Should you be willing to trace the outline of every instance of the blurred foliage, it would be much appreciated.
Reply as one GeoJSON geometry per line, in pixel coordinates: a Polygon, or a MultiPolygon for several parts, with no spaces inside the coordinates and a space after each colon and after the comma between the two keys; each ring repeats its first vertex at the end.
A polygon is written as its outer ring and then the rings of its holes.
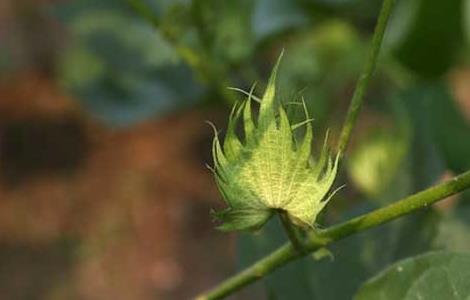
{"type": "MultiPolygon", "coordinates": [[[[117,1],[100,1],[99,5],[89,0],[58,5],[55,13],[67,23],[74,40],[65,50],[59,68],[64,84],[80,95],[87,107],[101,118],[110,122],[126,124],[213,98],[215,90],[218,99],[233,102],[233,97],[222,91],[230,82],[246,88],[263,77],[269,65],[259,60],[270,49],[287,48],[285,78],[281,89],[291,97],[305,88],[304,95],[315,112],[319,125],[330,112],[330,107],[347,91],[359,70],[367,49],[363,33],[371,30],[379,5],[371,0],[356,1],[286,0],[273,1],[269,0],[225,2],[210,0],[178,1],[162,1],[121,0],[117,1]],[[131,9],[136,3],[142,9],[135,11],[131,9]]],[[[418,76],[426,78],[439,76],[457,62],[462,48],[463,14],[459,8],[462,4],[459,0],[443,1],[399,1],[388,35],[388,46],[396,58],[384,72],[395,68],[398,61],[418,76]],[[436,19],[440,19],[439,26],[427,26],[436,19]]],[[[402,78],[403,72],[395,75],[402,78]]]]}
{"type": "Polygon", "coordinates": [[[466,299],[470,294],[470,287],[467,280],[470,276],[470,254],[466,254],[447,252],[437,252],[404,260],[392,266],[376,277],[367,282],[360,290],[354,299],[402,299],[406,300],[411,299],[466,299]]]}
{"type": "Polygon", "coordinates": [[[460,205],[456,207],[449,213],[444,215],[438,227],[438,231],[434,239],[434,243],[437,248],[463,252],[470,252],[470,236],[468,233],[470,230],[470,207],[468,203],[469,196],[468,191],[464,196],[467,200],[464,205],[460,205]]]}
{"type": "Polygon", "coordinates": [[[279,92],[284,102],[299,101],[301,96],[305,98],[308,109],[314,117],[314,126],[324,126],[328,120],[327,116],[334,111],[334,105],[350,87],[361,67],[361,62],[365,55],[365,50],[353,28],[345,22],[334,20],[323,24],[311,30],[294,35],[286,49],[286,53],[282,65],[282,71],[280,75],[279,92]]]}
{"type": "Polygon", "coordinates": [[[469,45],[467,44],[470,44],[470,1],[466,0],[464,3],[463,7],[464,9],[464,24],[465,28],[464,29],[466,33],[467,48],[469,45]]]}
{"type": "Polygon", "coordinates": [[[460,0],[441,1],[437,0],[415,0],[413,1],[399,1],[395,13],[395,17],[391,24],[390,36],[390,40],[393,41],[395,54],[399,61],[421,76],[426,77],[435,77],[441,75],[450,68],[455,61],[463,40],[462,15],[462,10],[463,2],[460,0]]]}
{"type": "Polygon", "coordinates": [[[351,154],[348,163],[348,170],[354,184],[369,197],[373,199],[390,200],[396,199],[409,193],[409,184],[400,184],[399,180],[403,181],[406,177],[409,167],[404,159],[409,150],[411,139],[411,132],[409,116],[406,113],[402,99],[395,97],[388,101],[393,108],[391,112],[393,119],[391,122],[387,122],[387,117],[382,117],[382,123],[368,131],[365,136],[358,141],[358,145],[351,154]]]}
{"type": "Polygon", "coordinates": [[[194,8],[194,22],[202,42],[210,50],[209,54],[211,59],[219,61],[225,64],[238,64],[248,59],[254,50],[255,45],[250,26],[250,15],[244,12],[252,10],[253,2],[248,0],[234,1],[223,1],[211,0],[207,1],[195,0],[193,4],[194,8]]]}
{"type": "Polygon", "coordinates": [[[260,41],[293,28],[303,26],[309,23],[309,17],[299,4],[298,1],[281,0],[279,1],[261,0],[259,1],[255,1],[255,7],[252,16],[253,32],[257,40],[260,41]]]}
{"type": "MultiPolygon", "coordinates": [[[[305,97],[317,127],[331,126],[331,118],[344,109],[367,52],[367,45],[378,7],[374,1],[322,1],[318,0],[278,1],[263,0],[230,2],[194,0],[190,1],[144,1],[146,18],[126,12],[125,3],[104,13],[98,5],[88,7],[75,16],[66,18],[71,29],[78,39],[65,54],[62,69],[67,85],[79,91],[92,107],[102,112],[114,106],[123,107],[128,115],[133,109],[138,112],[122,119],[130,121],[183,106],[189,102],[209,98],[228,103],[233,100],[220,90],[220,84],[232,83],[247,89],[256,80],[260,85],[281,47],[287,50],[280,77],[281,99],[287,102],[305,97]]],[[[357,194],[349,193],[351,203],[324,218],[325,222],[338,221],[392,201],[428,186],[437,181],[446,168],[458,173],[469,168],[470,141],[468,123],[460,113],[443,77],[449,70],[469,57],[465,54],[464,31],[469,31],[468,12],[461,11],[462,1],[415,1],[399,1],[388,32],[384,58],[379,66],[377,79],[373,85],[365,118],[379,116],[379,121],[366,122],[348,156],[347,170],[357,194]]],[[[314,262],[311,256],[295,262],[268,277],[260,291],[272,299],[349,299],[366,279],[397,260],[434,249],[460,250],[466,247],[458,243],[468,227],[462,216],[466,211],[442,214],[430,209],[420,213],[344,240],[331,248],[334,259],[314,262]],[[445,235],[455,242],[443,242],[445,235]]],[[[242,236],[239,243],[240,266],[245,266],[285,241],[278,220],[274,220],[256,236],[242,236]]],[[[116,111],[111,108],[110,115],[117,116],[116,111]]]]}
{"type": "MultiPolygon", "coordinates": [[[[284,102],[298,101],[303,96],[314,119],[314,133],[331,127],[333,140],[342,121],[356,80],[366,56],[380,1],[368,0],[244,0],[238,1],[192,0],[85,0],[81,1],[61,1],[46,5],[48,16],[60,21],[65,30],[55,69],[59,82],[75,96],[87,112],[111,126],[130,126],[139,121],[161,117],[171,112],[198,106],[226,107],[243,95],[225,89],[231,85],[248,90],[255,81],[262,91],[268,73],[281,49],[285,49],[285,57],[281,66],[279,82],[281,98],[284,102]]],[[[399,0],[394,11],[379,64],[350,150],[345,159],[346,172],[339,177],[337,185],[346,184],[347,188],[335,196],[318,226],[325,226],[376,208],[434,184],[447,172],[457,174],[470,168],[470,124],[464,110],[470,106],[469,95],[457,102],[449,74],[457,70],[470,70],[470,0],[399,0]]],[[[470,251],[469,195],[464,195],[444,208],[433,208],[344,240],[331,247],[334,259],[315,261],[308,257],[288,265],[257,285],[256,292],[272,299],[351,299],[366,280],[397,260],[435,250],[470,251]]],[[[238,243],[239,266],[244,267],[286,241],[277,219],[253,236],[242,235],[238,243]]],[[[6,37],[0,29],[0,71],[2,76],[19,66],[24,57],[17,49],[27,37],[18,30],[6,37]]],[[[424,257],[418,256],[401,265],[404,269],[424,257]]],[[[374,279],[360,291],[378,282],[374,279]]],[[[25,48],[35,49],[39,42],[25,48]]],[[[431,271],[431,277],[442,275],[431,271]]]]}
{"type": "MultiPolygon", "coordinates": [[[[470,167],[470,158],[468,154],[470,153],[470,126],[459,110],[447,87],[437,84],[428,88],[430,93],[426,100],[428,104],[427,109],[424,113],[429,113],[430,126],[437,144],[446,162],[447,167],[454,172],[459,173],[469,169],[470,167]]],[[[426,93],[423,90],[422,95],[426,93]]]]}
{"type": "Polygon", "coordinates": [[[74,38],[71,45],[63,51],[59,72],[64,85],[76,93],[85,106],[99,118],[113,125],[126,125],[158,114],[162,114],[197,101],[202,91],[202,87],[196,84],[189,68],[181,63],[172,46],[145,21],[137,16],[128,13],[129,9],[124,1],[101,1],[99,5],[72,2],[56,9],[56,14],[64,20],[74,38]]]}

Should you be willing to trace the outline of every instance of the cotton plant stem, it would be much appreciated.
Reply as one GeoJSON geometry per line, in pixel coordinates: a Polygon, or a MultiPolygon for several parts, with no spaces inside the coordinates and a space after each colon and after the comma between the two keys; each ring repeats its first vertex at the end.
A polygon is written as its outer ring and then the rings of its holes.
{"type": "Polygon", "coordinates": [[[303,239],[299,235],[299,233],[297,229],[291,222],[288,217],[287,212],[283,211],[279,211],[278,214],[287,236],[289,239],[291,243],[297,252],[302,253],[306,251],[303,244],[303,239]]]}
{"type": "Polygon", "coordinates": [[[450,180],[427,189],[407,197],[387,206],[365,214],[318,232],[305,241],[303,247],[308,251],[304,253],[297,251],[291,243],[287,243],[239,273],[229,278],[206,293],[200,295],[196,299],[201,300],[220,299],[231,294],[256,281],[261,279],[278,268],[288,263],[309,253],[331,244],[341,239],[391,221],[395,219],[426,207],[447,197],[458,193],[466,189],[470,188],[470,170],[450,180]]]}
{"type": "Polygon", "coordinates": [[[382,6],[374,32],[371,45],[365,66],[357,82],[353,95],[340,135],[337,148],[338,153],[342,157],[350,140],[351,134],[356,122],[360,110],[364,101],[365,93],[369,85],[370,80],[375,70],[378,57],[385,32],[387,23],[393,7],[395,0],[384,0],[382,6]]]}

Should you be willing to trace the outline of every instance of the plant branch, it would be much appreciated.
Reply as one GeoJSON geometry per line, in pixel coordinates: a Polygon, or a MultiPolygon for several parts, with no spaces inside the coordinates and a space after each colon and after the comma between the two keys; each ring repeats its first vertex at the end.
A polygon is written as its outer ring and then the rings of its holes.
{"type": "Polygon", "coordinates": [[[419,209],[426,207],[447,197],[458,193],[470,187],[470,170],[450,180],[427,189],[405,198],[387,206],[354,218],[350,220],[320,231],[309,237],[304,246],[307,251],[306,253],[301,253],[296,250],[291,243],[287,243],[239,273],[229,278],[208,292],[200,295],[197,299],[199,300],[220,299],[264,277],[275,270],[291,261],[301,257],[308,253],[333,243],[344,238],[371,228],[391,221],[397,218],[411,213],[419,209]]]}
{"type": "Polygon", "coordinates": [[[303,244],[303,241],[299,235],[297,230],[294,226],[289,219],[289,218],[286,211],[279,211],[278,214],[281,221],[281,223],[285,230],[286,234],[294,248],[300,253],[301,253],[306,251],[303,244]]]}
{"type": "Polygon", "coordinates": [[[376,64],[383,39],[387,23],[393,7],[395,0],[384,0],[382,6],[374,32],[371,46],[365,66],[356,84],[356,87],[343,125],[338,143],[337,150],[340,156],[342,157],[350,140],[352,130],[355,125],[358,115],[363,103],[366,90],[368,88],[370,80],[376,68],[376,64]]]}

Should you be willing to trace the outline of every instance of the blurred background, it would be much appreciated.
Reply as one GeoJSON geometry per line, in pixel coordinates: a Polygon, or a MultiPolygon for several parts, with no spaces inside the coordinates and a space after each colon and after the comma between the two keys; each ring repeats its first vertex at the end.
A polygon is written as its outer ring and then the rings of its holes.
{"type": "MultiPolygon", "coordinates": [[[[327,128],[331,130],[329,142],[334,145],[367,51],[381,0],[251,0],[229,1],[207,0],[0,0],[0,294],[1,299],[188,299],[277,247],[286,240],[275,219],[256,235],[223,234],[215,230],[209,212],[224,206],[205,163],[211,164],[211,131],[204,120],[211,120],[223,129],[231,105],[244,96],[226,87],[248,90],[256,82],[255,94],[261,95],[271,68],[283,48],[285,52],[279,79],[280,101],[293,101],[305,96],[319,145],[327,128]]],[[[378,65],[343,168],[335,184],[347,186],[335,196],[319,223],[321,228],[388,203],[470,168],[470,0],[399,0],[394,11],[378,65]]],[[[309,257],[291,264],[238,295],[233,299],[350,299],[362,282],[397,259],[435,249],[470,251],[470,195],[464,193],[419,213],[347,239],[331,247],[335,260],[325,259],[315,262],[309,257]]]]}

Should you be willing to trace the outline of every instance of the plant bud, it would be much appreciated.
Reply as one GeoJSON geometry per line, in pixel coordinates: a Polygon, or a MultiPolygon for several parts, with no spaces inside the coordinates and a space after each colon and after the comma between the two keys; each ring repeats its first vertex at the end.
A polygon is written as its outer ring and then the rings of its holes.
{"type": "Polygon", "coordinates": [[[302,227],[312,227],[318,215],[332,196],[325,198],[333,183],[337,171],[338,157],[333,161],[324,145],[320,157],[313,163],[311,159],[312,127],[304,104],[306,120],[300,124],[307,126],[302,141],[296,141],[293,132],[298,126],[292,126],[283,106],[275,102],[277,70],[282,56],[281,55],[271,74],[267,88],[261,101],[257,118],[253,118],[252,105],[253,97],[250,93],[246,101],[235,104],[229,119],[227,132],[222,145],[216,133],[213,142],[213,152],[215,180],[228,206],[225,210],[213,213],[223,223],[218,228],[225,231],[238,230],[254,230],[260,228],[272,215],[275,211],[282,210],[286,212],[291,222],[302,227]],[[236,128],[240,119],[243,124],[244,137],[242,140],[236,133],[236,128]]]}

